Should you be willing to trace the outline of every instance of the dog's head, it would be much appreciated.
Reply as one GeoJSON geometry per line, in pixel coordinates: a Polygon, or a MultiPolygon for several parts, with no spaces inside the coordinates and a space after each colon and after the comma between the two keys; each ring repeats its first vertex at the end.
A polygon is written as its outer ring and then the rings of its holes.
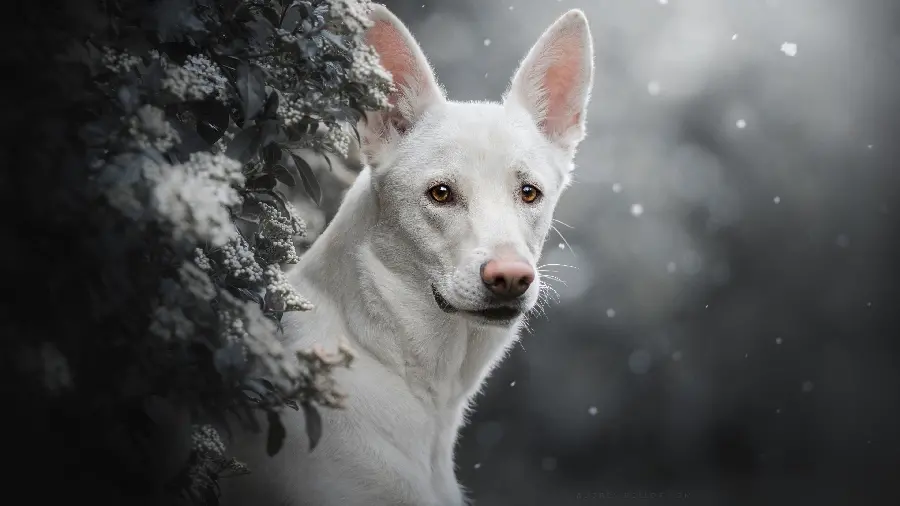
{"type": "Polygon", "coordinates": [[[576,146],[585,136],[585,115],[593,78],[592,41],[585,16],[578,10],[569,11],[552,24],[541,36],[519,66],[501,103],[460,103],[447,100],[422,51],[405,26],[383,6],[376,6],[370,15],[373,23],[366,36],[394,80],[396,90],[390,97],[392,109],[371,114],[359,126],[363,152],[372,169],[372,181],[380,212],[375,242],[383,258],[415,279],[442,310],[460,314],[482,324],[509,325],[537,303],[541,284],[536,263],[549,230],[557,201],[569,182],[576,146]]]}

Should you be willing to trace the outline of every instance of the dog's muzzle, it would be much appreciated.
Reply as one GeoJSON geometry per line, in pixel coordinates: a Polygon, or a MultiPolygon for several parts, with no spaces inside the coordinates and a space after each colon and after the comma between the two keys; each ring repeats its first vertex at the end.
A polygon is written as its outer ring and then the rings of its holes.
{"type": "Polygon", "coordinates": [[[523,311],[517,307],[505,306],[504,305],[491,307],[480,310],[461,310],[451,305],[438,291],[436,287],[432,284],[432,292],[437,306],[443,311],[448,314],[459,313],[469,314],[487,322],[495,324],[508,324],[515,318],[521,315],[523,311]]]}

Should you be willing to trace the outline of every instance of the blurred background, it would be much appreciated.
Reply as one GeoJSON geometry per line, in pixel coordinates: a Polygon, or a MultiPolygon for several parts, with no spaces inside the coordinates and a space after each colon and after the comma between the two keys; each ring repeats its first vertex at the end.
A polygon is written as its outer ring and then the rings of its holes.
{"type": "MultiPolygon", "coordinates": [[[[634,504],[638,503],[715,505],[895,503],[900,467],[900,326],[894,315],[898,298],[900,176],[895,168],[900,138],[900,6],[883,0],[385,0],[418,39],[453,100],[499,99],[518,63],[545,28],[566,10],[577,6],[587,13],[595,38],[596,78],[585,140],[577,157],[576,182],[563,197],[543,259],[563,282],[551,282],[560,297],[532,326],[489,380],[458,446],[458,476],[480,505],[634,504]]],[[[320,209],[306,208],[314,234],[331,218],[358,161],[323,175],[325,200],[320,209]]]]}

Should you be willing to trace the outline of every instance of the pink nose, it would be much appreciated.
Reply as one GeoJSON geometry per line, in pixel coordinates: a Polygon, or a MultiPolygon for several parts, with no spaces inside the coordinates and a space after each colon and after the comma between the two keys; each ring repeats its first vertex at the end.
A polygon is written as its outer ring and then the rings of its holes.
{"type": "Polygon", "coordinates": [[[534,269],[526,261],[519,259],[509,260],[499,259],[489,261],[482,265],[481,270],[482,279],[486,286],[496,295],[502,298],[511,299],[516,298],[524,294],[534,280],[535,276],[534,269]]]}

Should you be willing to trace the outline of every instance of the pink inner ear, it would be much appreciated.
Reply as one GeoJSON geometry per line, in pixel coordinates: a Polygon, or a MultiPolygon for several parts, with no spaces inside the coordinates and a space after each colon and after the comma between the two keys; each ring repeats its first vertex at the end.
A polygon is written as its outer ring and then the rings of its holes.
{"type": "Polygon", "coordinates": [[[546,110],[546,117],[541,123],[542,129],[548,133],[559,133],[577,124],[580,119],[580,112],[573,111],[574,94],[578,88],[581,77],[584,56],[581,35],[574,31],[569,31],[560,35],[550,50],[555,55],[554,62],[546,69],[544,77],[541,83],[547,95],[546,110]]]}
{"type": "MultiPolygon", "coordinates": [[[[406,84],[407,76],[411,73],[415,60],[402,36],[390,22],[381,20],[376,22],[367,32],[366,37],[367,43],[375,49],[379,56],[382,65],[392,76],[396,87],[406,84]]],[[[391,104],[395,104],[397,99],[396,93],[389,97],[391,104]]]]}

